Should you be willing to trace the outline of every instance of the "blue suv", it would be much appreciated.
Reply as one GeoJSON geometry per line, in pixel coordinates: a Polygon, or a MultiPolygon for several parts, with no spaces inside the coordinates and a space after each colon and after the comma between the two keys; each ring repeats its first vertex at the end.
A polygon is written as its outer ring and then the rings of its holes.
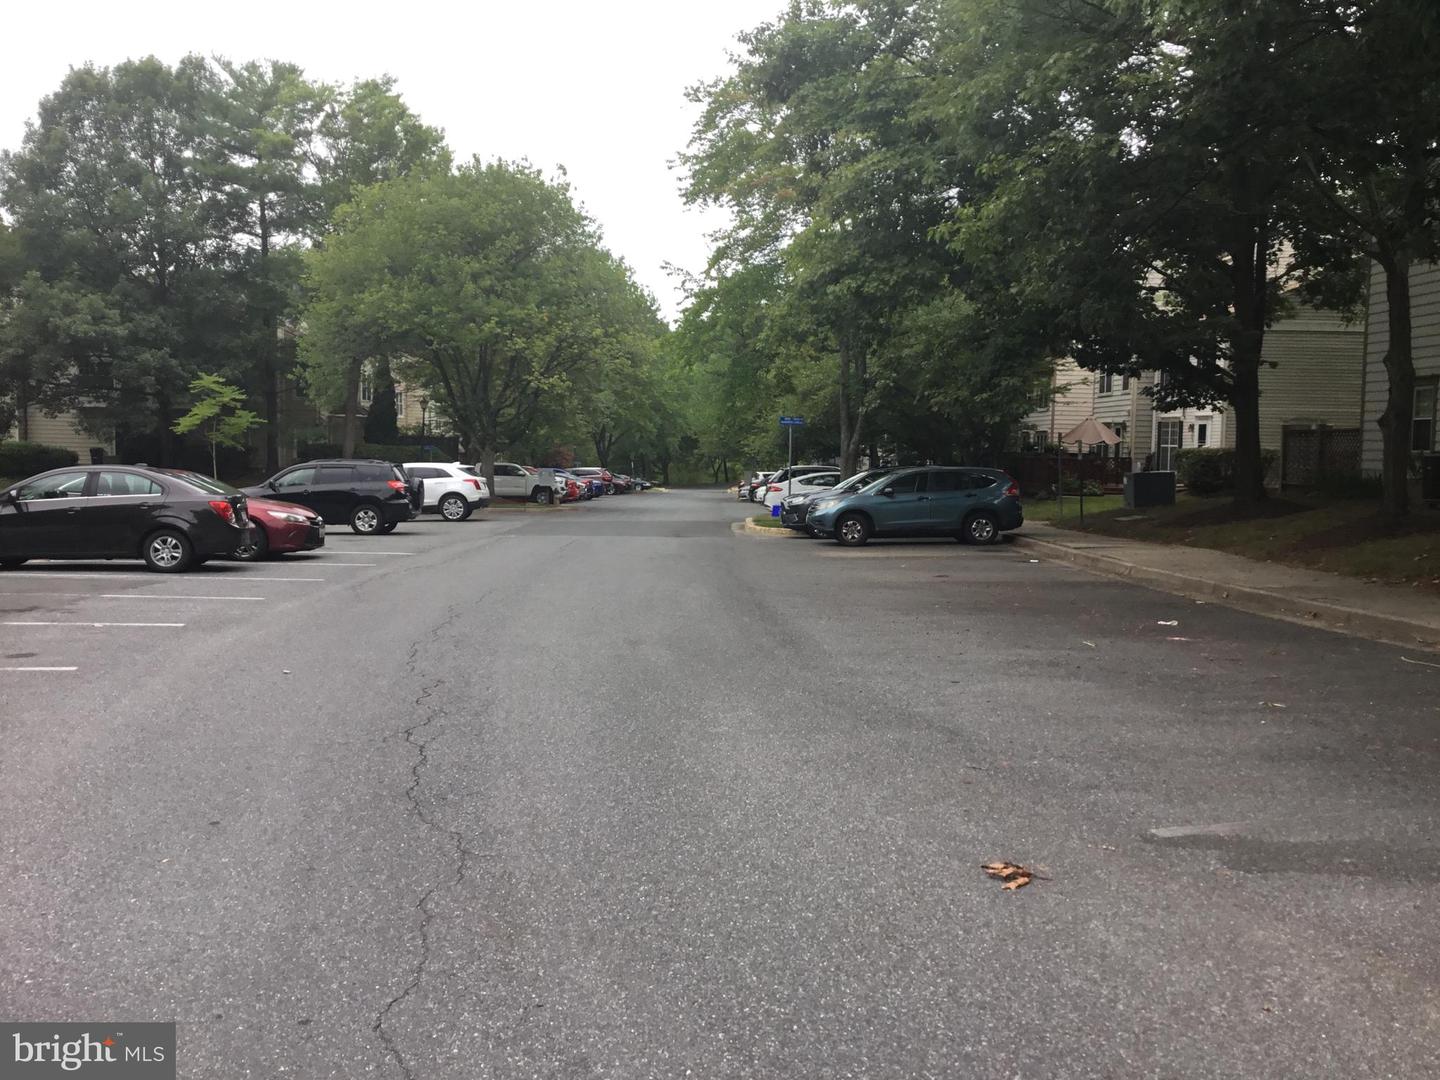
{"type": "Polygon", "coordinates": [[[1003,532],[1019,528],[1024,522],[1017,483],[1001,470],[977,468],[924,467],[898,470],[852,494],[822,495],[813,500],[807,523],[817,535],[832,537],[845,546],[861,546],[874,536],[951,536],[963,542],[986,544],[997,542],[1003,532]]]}

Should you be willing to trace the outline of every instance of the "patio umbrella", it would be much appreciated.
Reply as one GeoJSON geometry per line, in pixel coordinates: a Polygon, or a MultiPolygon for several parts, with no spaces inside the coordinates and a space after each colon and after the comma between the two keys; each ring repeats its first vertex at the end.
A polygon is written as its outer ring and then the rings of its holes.
{"type": "MultiPolygon", "coordinates": [[[[1081,450],[1086,445],[1099,445],[1114,446],[1122,440],[1109,427],[1099,422],[1092,416],[1083,421],[1059,439],[1061,453],[1057,455],[1057,471],[1059,475],[1059,486],[1057,492],[1059,507],[1063,512],[1063,448],[1073,443],[1081,450]]],[[[1083,522],[1084,500],[1084,483],[1082,474],[1080,485],[1080,517],[1083,522]]]]}

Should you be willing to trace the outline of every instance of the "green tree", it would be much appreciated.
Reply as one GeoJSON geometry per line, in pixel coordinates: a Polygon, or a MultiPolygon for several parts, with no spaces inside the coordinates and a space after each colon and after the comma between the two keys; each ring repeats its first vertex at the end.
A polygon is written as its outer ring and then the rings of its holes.
{"type": "Polygon", "coordinates": [[[955,282],[959,260],[933,237],[953,205],[954,193],[930,181],[936,167],[926,119],[917,107],[926,84],[931,18],[929,6],[886,0],[841,4],[802,3],[796,0],[778,20],[741,37],[744,52],[730,77],[691,92],[705,108],[684,162],[689,170],[687,194],[692,201],[727,206],[736,219],[712,261],[712,274],[724,276],[757,257],[778,259],[786,285],[768,321],[788,323],[787,339],[811,357],[831,357],[842,469],[853,469],[865,440],[878,372],[891,352],[896,313],[925,302],[955,282]]]}
{"type": "Polygon", "coordinates": [[[245,406],[245,393],[216,374],[204,373],[191,382],[189,389],[195,399],[189,411],[173,424],[174,433],[184,435],[200,429],[211,447],[212,475],[218,476],[218,446],[244,449],[244,435],[253,428],[265,422],[245,406]]]}
{"type": "MultiPolygon", "coordinates": [[[[321,245],[335,227],[338,210],[364,188],[414,174],[443,174],[450,170],[451,158],[441,130],[423,123],[394,90],[393,80],[387,77],[358,81],[347,90],[329,95],[318,126],[313,165],[318,182],[314,240],[321,245]]],[[[375,343],[356,339],[341,322],[327,319],[324,332],[316,334],[312,326],[302,342],[302,362],[311,399],[343,413],[343,453],[353,455],[357,441],[360,384],[364,362],[377,355],[375,343]]]]}
{"type": "Polygon", "coordinates": [[[300,275],[299,243],[316,230],[320,199],[308,167],[316,157],[314,146],[323,112],[333,90],[307,81],[297,65],[273,61],[238,64],[223,59],[210,69],[209,122],[213,154],[209,167],[229,210],[233,241],[232,255],[246,312],[246,352],[254,359],[249,381],[260,397],[266,422],[265,467],[268,473],[279,469],[279,404],[283,367],[278,330],[281,319],[293,303],[300,275]]]}
{"type": "Polygon", "coordinates": [[[326,337],[362,339],[380,354],[405,357],[406,376],[424,386],[469,451],[479,453],[487,478],[492,478],[497,447],[519,445],[552,407],[582,381],[614,341],[614,297],[633,288],[619,264],[600,248],[593,226],[573,204],[567,187],[524,165],[473,162],[452,174],[408,177],[364,190],[340,215],[338,230],[311,259],[308,281],[313,299],[306,321],[323,324],[326,337]]]}
{"type": "Polygon", "coordinates": [[[171,417],[200,361],[233,365],[235,304],[217,253],[227,210],[196,163],[206,154],[204,62],[189,57],[174,69],[150,57],[106,69],[85,67],[70,71],[56,92],[43,100],[19,151],[0,156],[0,200],[10,217],[32,278],[18,297],[22,305],[37,304],[35,311],[11,314],[5,346],[11,362],[49,369],[41,382],[58,391],[65,363],[74,363],[69,396],[84,396],[93,407],[86,414],[121,438],[159,435],[154,460],[169,461],[171,417]]]}
{"type": "Polygon", "coordinates": [[[1287,68],[1294,90],[1295,111],[1305,124],[1304,171],[1316,194],[1312,229],[1301,241],[1305,261],[1323,273],[1307,275],[1306,287],[1318,301],[1342,308],[1359,307],[1363,279],[1372,261],[1383,275],[1387,300],[1387,402],[1378,420],[1382,435],[1383,511],[1393,519],[1407,514],[1414,384],[1414,330],[1410,291],[1411,265],[1440,259],[1440,17],[1440,7],[1413,0],[1382,0],[1361,4],[1340,0],[1291,0],[1313,34],[1303,64],[1287,68]]]}

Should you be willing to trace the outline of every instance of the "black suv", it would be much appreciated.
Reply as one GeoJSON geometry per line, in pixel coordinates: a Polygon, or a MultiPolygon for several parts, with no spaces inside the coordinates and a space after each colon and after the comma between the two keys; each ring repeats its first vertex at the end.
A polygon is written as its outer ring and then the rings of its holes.
{"type": "Polygon", "coordinates": [[[415,502],[406,475],[398,465],[376,459],[360,460],[335,459],[312,461],[292,466],[259,485],[245,489],[247,495],[300,504],[320,514],[328,524],[349,524],[355,533],[366,535],[391,532],[402,522],[410,520],[416,515],[415,502]]]}
{"type": "Polygon", "coordinates": [[[246,499],[237,491],[221,493],[188,481],[183,476],[141,466],[71,466],[40,474],[0,492],[0,567],[13,568],[32,558],[61,559],[144,559],[151,570],[176,573],[215,557],[226,557],[249,542],[254,526],[247,517],[246,499]]]}

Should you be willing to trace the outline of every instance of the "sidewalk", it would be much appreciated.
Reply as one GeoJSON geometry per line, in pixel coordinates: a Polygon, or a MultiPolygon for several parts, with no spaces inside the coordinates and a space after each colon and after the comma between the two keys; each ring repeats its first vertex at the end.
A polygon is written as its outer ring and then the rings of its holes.
{"type": "Polygon", "coordinates": [[[1315,625],[1404,646],[1440,649],[1440,600],[1412,588],[1366,583],[1360,579],[1267,563],[1204,548],[1146,543],[1067,530],[1035,522],[1014,535],[1017,545],[1030,549],[1037,556],[1065,561],[1090,571],[1123,578],[1174,593],[1309,625],[1315,625]]]}

